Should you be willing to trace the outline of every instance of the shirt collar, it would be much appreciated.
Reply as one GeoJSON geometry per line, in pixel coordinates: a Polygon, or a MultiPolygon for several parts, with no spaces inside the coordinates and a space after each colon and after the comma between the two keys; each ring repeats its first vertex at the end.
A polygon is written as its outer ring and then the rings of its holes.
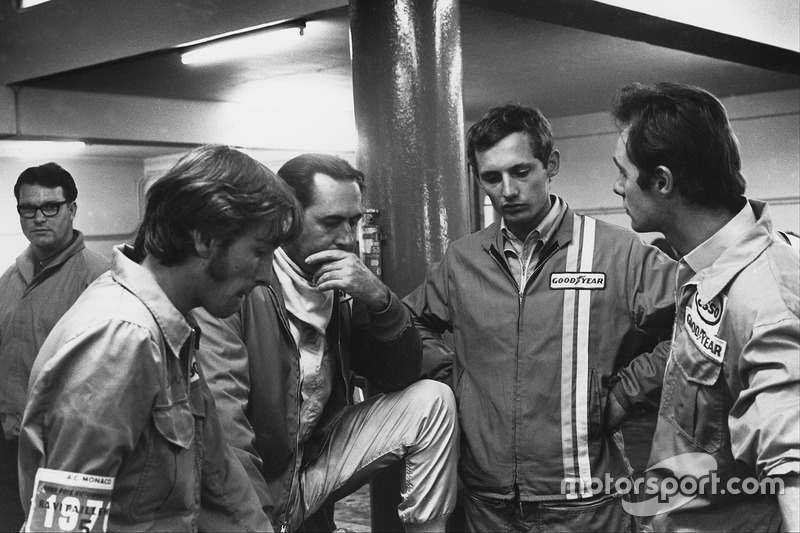
{"type": "Polygon", "coordinates": [[[745,202],[744,207],[723,227],[693,250],[683,257],[683,261],[695,272],[699,272],[711,266],[722,254],[726,250],[739,242],[743,235],[747,234],[757,222],[755,214],[749,202],[745,202]]]}
{"type": "Polygon", "coordinates": [[[114,279],[143,303],[151,313],[167,343],[175,356],[179,357],[180,352],[192,332],[193,326],[175,307],[158,284],[153,274],[132,259],[133,249],[128,245],[119,245],[114,248],[111,273],[114,279]]]}
{"type": "MultiPolygon", "coordinates": [[[[566,204],[561,198],[555,195],[550,195],[551,207],[543,220],[526,237],[526,241],[532,238],[548,242],[558,227],[561,219],[566,210],[566,204]]],[[[500,227],[501,231],[505,238],[513,242],[519,243],[521,246],[522,242],[507,227],[505,219],[501,219],[500,227]]]]}
{"type": "MultiPolygon", "coordinates": [[[[54,255],[50,257],[37,275],[46,270],[59,265],[65,262],[74,255],[79,252],[85,247],[82,233],[77,230],[73,230],[73,237],[69,244],[54,255]]],[[[26,282],[30,283],[35,276],[35,264],[37,260],[33,250],[32,245],[29,245],[20,256],[17,257],[16,263],[26,282]]]]}

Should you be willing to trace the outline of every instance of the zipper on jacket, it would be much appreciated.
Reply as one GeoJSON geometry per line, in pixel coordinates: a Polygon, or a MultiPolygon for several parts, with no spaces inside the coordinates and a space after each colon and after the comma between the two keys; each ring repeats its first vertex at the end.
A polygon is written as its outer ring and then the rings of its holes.
{"type": "MultiPolygon", "coordinates": [[[[334,301],[337,302],[336,308],[337,332],[337,344],[338,350],[337,354],[339,361],[340,372],[345,387],[346,405],[350,406],[352,401],[349,392],[349,387],[347,377],[344,368],[341,341],[344,333],[342,330],[343,326],[341,318],[341,314],[340,310],[342,303],[341,301],[342,291],[336,290],[334,294],[334,301]]],[[[344,411],[342,411],[338,416],[336,421],[341,417],[344,411]]],[[[352,310],[350,314],[352,322],[352,310]]],[[[350,305],[345,303],[345,305],[350,305]]]]}
{"type": "MultiPolygon", "coordinates": [[[[341,307],[341,302],[335,305],[337,321],[337,339],[336,339],[338,350],[337,356],[338,358],[341,376],[344,380],[346,407],[338,412],[330,426],[335,426],[345,413],[347,407],[351,406],[352,399],[349,395],[348,381],[345,376],[342,351],[341,340],[343,335],[341,315],[340,311],[341,307]]],[[[307,459],[304,463],[306,465],[321,455],[331,436],[331,431],[328,431],[316,455],[307,459]]],[[[341,294],[341,291],[336,290],[336,292],[341,294]]],[[[336,297],[335,301],[340,301],[336,297]]]]}
{"type": "Polygon", "coordinates": [[[519,355],[521,332],[521,327],[523,315],[525,295],[525,291],[532,280],[536,278],[541,271],[544,265],[560,248],[559,244],[556,240],[547,248],[543,250],[541,258],[531,274],[525,282],[524,288],[520,286],[511,274],[506,263],[497,257],[497,251],[488,253],[512,282],[517,289],[518,299],[518,307],[516,335],[515,361],[514,392],[513,429],[513,453],[514,465],[513,480],[515,493],[514,502],[515,508],[519,507],[521,513],[521,505],[518,480],[518,461],[516,455],[517,429],[517,394],[519,379],[519,355]]]}
{"type": "MultiPolygon", "coordinates": [[[[289,516],[291,509],[292,494],[295,487],[295,477],[299,477],[299,465],[301,465],[299,445],[299,432],[295,432],[295,463],[292,468],[292,473],[286,507],[284,515],[284,520],[281,524],[280,531],[283,532],[288,531],[289,516]]],[[[299,348],[291,333],[291,329],[287,318],[282,307],[278,303],[277,295],[271,287],[269,289],[275,302],[277,310],[283,326],[286,330],[294,348],[294,352],[297,357],[297,363],[299,366],[299,348]]],[[[297,402],[297,420],[300,421],[300,413],[302,398],[301,387],[298,387],[296,396],[297,402]]]]}

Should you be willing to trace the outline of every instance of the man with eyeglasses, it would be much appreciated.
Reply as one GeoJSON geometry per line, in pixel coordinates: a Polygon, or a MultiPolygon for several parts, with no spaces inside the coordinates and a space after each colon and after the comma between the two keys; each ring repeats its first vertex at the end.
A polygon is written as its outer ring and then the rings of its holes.
{"type": "Polygon", "coordinates": [[[76,210],[77,189],[71,174],[53,162],[29,168],[21,173],[14,188],[21,228],[30,245],[0,279],[0,422],[4,431],[0,443],[0,531],[18,531],[24,520],[18,485],[17,452],[21,418],[25,407],[28,381],[33,362],[43,342],[55,324],[78,298],[87,286],[110,267],[110,262],[102,256],[86,248],[82,233],[72,228],[76,210]]]}

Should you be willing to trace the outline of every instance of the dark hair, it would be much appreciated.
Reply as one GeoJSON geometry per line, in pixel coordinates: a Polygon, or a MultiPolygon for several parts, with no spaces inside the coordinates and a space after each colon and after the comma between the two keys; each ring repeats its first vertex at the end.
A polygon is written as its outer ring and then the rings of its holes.
{"type": "Polygon", "coordinates": [[[306,208],[314,202],[313,176],[318,173],[324,174],[338,181],[355,181],[363,193],[365,186],[364,174],[354,168],[346,161],[339,157],[331,155],[314,153],[306,153],[295,157],[288,161],[276,173],[292,188],[302,207],[306,208]]]}
{"type": "Polygon", "coordinates": [[[66,202],[71,202],[75,201],[77,197],[77,189],[74,180],[70,173],[54,162],[50,162],[42,165],[28,168],[21,173],[14,187],[14,195],[19,202],[21,185],[38,185],[49,188],[63,187],[66,202]]]}
{"type": "Polygon", "coordinates": [[[301,209],[290,189],[265,166],[247,155],[230,147],[215,145],[206,145],[195,149],[182,157],[165,175],[154,182],[147,192],[146,210],[135,241],[136,256],[140,259],[149,253],[166,266],[178,264],[195,253],[193,231],[198,231],[204,240],[218,240],[226,247],[239,235],[254,225],[265,222],[271,223],[271,236],[276,247],[297,237],[301,230],[301,209]]]}
{"type": "Polygon", "coordinates": [[[735,212],[742,206],[746,183],[741,171],[741,160],[738,141],[730,125],[726,111],[721,102],[706,90],[693,86],[664,82],[651,87],[636,83],[627,85],[618,90],[613,102],[612,115],[620,129],[628,128],[627,155],[640,172],[637,182],[642,189],[647,189],[651,178],[657,167],[663,165],[672,172],[676,189],[683,198],[690,202],[706,206],[724,206],[735,212]]]}
{"type": "Polygon", "coordinates": [[[553,138],[551,126],[547,120],[538,109],[523,106],[516,104],[505,104],[491,109],[477,122],[470,127],[466,137],[468,162],[475,175],[478,175],[476,153],[488,150],[509,135],[519,132],[527,133],[533,154],[546,168],[548,159],[553,149],[553,138]]]}

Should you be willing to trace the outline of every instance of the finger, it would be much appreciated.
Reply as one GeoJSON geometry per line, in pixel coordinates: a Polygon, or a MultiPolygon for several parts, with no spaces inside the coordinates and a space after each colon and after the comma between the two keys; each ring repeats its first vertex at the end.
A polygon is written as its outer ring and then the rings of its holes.
{"type": "Polygon", "coordinates": [[[333,263],[323,263],[315,272],[311,281],[316,285],[318,285],[327,281],[342,278],[342,269],[333,263]]]}
{"type": "Polygon", "coordinates": [[[318,252],[311,255],[306,258],[306,263],[310,265],[338,260],[346,258],[349,253],[342,250],[323,250],[325,251],[318,252]]]}

